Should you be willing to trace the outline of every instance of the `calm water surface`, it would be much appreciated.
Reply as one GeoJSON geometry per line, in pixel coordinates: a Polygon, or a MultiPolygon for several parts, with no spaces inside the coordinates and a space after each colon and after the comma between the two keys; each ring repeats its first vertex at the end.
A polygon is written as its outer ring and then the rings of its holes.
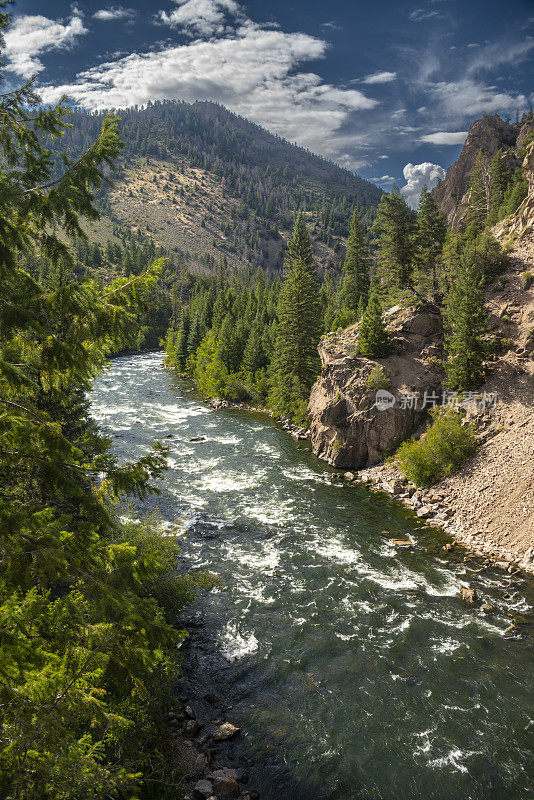
{"type": "Polygon", "coordinates": [[[137,458],[170,432],[170,468],[162,482],[162,495],[145,505],[159,508],[165,520],[178,523],[183,536],[183,552],[187,565],[215,571],[224,584],[201,602],[195,613],[202,618],[197,683],[212,686],[231,701],[226,717],[246,728],[247,748],[267,766],[263,799],[334,797],[363,800],[517,800],[534,797],[534,643],[531,633],[520,639],[504,637],[512,613],[530,617],[534,598],[532,585],[522,581],[509,588],[505,575],[446,560],[437,535],[385,496],[331,482],[331,471],[263,416],[213,409],[198,400],[186,382],[177,382],[163,368],[160,353],[117,358],[95,384],[92,400],[94,417],[113,438],[115,452],[123,459],[137,458]],[[475,582],[483,598],[497,607],[497,614],[487,616],[459,600],[460,586],[475,582]],[[398,550],[388,540],[410,537],[417,546],[398,550]]]}

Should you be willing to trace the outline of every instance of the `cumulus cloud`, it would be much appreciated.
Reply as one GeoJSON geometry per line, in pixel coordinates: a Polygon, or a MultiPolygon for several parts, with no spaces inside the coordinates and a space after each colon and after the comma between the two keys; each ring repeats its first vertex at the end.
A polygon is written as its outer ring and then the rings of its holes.
{"type": "Polygon", "coordinates": [[[383,175],[383,176],[375,178],[371,178],[372,181],[378,183],[386,183],[390,184],[394,183],[395,179],[393,176],[385,175],[383,175]]]}
{"type": "Polygon", "coordinates": [[[467,136],[468,131],[449,132],[439,131],[434,133],[421,136],[419,141],[437,145],[454,145],[463,144],[467,136]]]}
{"type": "Polygon", "coordinates": [[[166,24],[183,29],[192,35],[210,36],[225,31],[225,21],[228,14],[241,19],[242,22],[247,22],[241,8],[235,0],[174,0],[179,6],[169,14],[163,10],[159,14],[159,19],[166,24]]]}
{"type": "Polygon", "coordinates": [[[252,24],[240,28],[234,35],[164,48],[160,51],[141,54],[134,53],[113,62],[102,64],[80,74],[72,84],[53,87],[43,87],[40,91],[45,102],[55,102],[63,94],[67,94],[82,107],[92,110],[107,108],[122,108],[158,99],[199,100],[214,100],[282,136],[355,169],[367,163],[361,156],[354,156],[354,150],[359,141],[359,134],[347,130],[351,113],[376,107],[378,102],[355,89],[344,89],[325,83],[317,74],[297,70],[302,63],[325,56],[326,42],[305,34],[260,29],[252,24]]]}
{"type": "Polygon", "coordinates": [[[87,33],[79,14],[75,13],[67,23],[41,16],[23,15],[14,18],[10,27],[4,35],[5,44],[4,55],[7,69],[23,77],[28,78],[44,69],[40,56],[49,51],[71,48],[77,37],[87,33]]]}
{"type": "Polygon", "coordinates": [[[136,13],[134,9],[122,7],[123,6],[116,6],[98,10],[93,15],[94,18],[100,21],[108,21],[122,19],[130,19],[134,17],[136,13]]]}
{"type": "Polygon", "coordinates": [[[366,84],[383,84],[391,82],[395,80],[397,76],[396,72],[383,71],[379,72],[376,72],[366,76],[361,81],[366,84]]]}
{"type": "Polygon", "coordinates": [[[401,188],[401,192],[405,197],[409,205],[414,208],[417,206],[422,188],[426,185],[428,189],[432,188],[445,176],[446,172],[444,168],[439,165],[428,162],[418,164],[414,164],[410,163],[406,164],[403,170],[404,177],[407,182],[405,186],[401,188]]]}

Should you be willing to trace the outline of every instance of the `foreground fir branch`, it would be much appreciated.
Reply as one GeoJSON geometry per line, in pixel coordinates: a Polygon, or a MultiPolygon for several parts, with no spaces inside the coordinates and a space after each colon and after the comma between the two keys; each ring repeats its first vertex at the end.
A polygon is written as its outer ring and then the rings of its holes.
{"type": "MultiPolygon", "coordinates": [[[[158,520],[145,520],[139,528],[124,529],[110,500],[126,493],[141,496],[156,489],[155,481],[166,467],[166,449],[159,443],[136,463],[119,465],[109,452],[109,443],[90,421],[85,394],[108,355],[135,340],[140,313],[162,267],[159,261],[134,278],[120,278],[104,290],[91,280],[76,281],[71,273],[72,255],[69,240],[84,238],[81,220],[98,218],[93,199],[122,147],[114,117],[105,117],[99,138],[76,160],[63,159],[59,177],[46,142],[63,134],[68,108],[41,109],[31,83],[0,97],[0,714],[0,796],[21,800],[49,800],[73,798],[147,797],[175,795],[179,775],[159,754],[161,706],[168,701],[164,690],[177,669],[176,644],[184,636],[171,625],[203,579],[167,579],[179,556],[175,547],[158,536],[158,520]],[[46,264],[47,279],[42,285],[21,266],[37,254],[46,264]]],[[[10,20],[1,2],[0,28],[5,30],[10,20]]]]}

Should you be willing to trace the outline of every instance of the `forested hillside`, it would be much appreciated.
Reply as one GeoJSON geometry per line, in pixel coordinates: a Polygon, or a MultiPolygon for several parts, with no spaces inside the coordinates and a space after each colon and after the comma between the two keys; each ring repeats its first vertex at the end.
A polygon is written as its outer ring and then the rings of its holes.
{"type": "MultiPolygon", "coordinates": [[[[356,206],[363,211],[364,224],[369,224],[382,192],[371,183],[324,159],[284,140],[212,103],[159,102],[142,109],[133,108],[118,112],[121,133],[125,146],[114,175],[114,187],[103,195],[105,211],[112,220],[141,231],[172,254],[177,265],[184,264],[192,271],[209,272],[221,262],[230,266],[279,270],[296,209],[303,211],[309,225],[319,267],[336,266],[342,252],[348,219],[356,206]]],[[[61,142],[61,146],[73,159],[92,141],[101,123],[102,115],[75,113],[72,120],[72,129],[61,142]]]]}

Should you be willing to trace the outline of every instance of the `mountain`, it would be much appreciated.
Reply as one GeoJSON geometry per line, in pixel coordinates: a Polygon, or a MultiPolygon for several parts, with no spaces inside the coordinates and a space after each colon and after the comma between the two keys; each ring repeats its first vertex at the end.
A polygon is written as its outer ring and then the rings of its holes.
{"type": "Polygon", "coordinates": [[[505,167],[510,176],[519,168],[523,157],[520,153],[526,141],[534,130],[534,120],[530,114],[521,121],[511,123],[497,115],[486,115],[474,121],[471,125],[464,145],[457,161],[449,167],[445,177],[432,192],[440,209],[447,217],[447,221],[455,233],[460,229],[467,209],[469,182],[478,154],[482,153],[488,163],[500,152],[505,167]]]}
{"type": "MultiPolygon", "coordinates": [[[[382,192],[371,183],[329,161],[284,140],[214,103],[159,102],[144,108],[133,108],[118,112],[125,147],[111,186],[102,198],[103,206],[110,219],[133,232],[140,231],[173,254],[192,271],[208,271],[222,262],[235,267],[239,265],[275,270],[281,267],[285,245],[297,208],[304,211],[312,236],[318,262],[324,267],[339,262],[352,209],[357,206],[364,211],[364,220],[369,224],[382,192]]],[[[71,131],[58,146],[75,158],[95,139],[104,115],[74,112],[71,131]]]]}

